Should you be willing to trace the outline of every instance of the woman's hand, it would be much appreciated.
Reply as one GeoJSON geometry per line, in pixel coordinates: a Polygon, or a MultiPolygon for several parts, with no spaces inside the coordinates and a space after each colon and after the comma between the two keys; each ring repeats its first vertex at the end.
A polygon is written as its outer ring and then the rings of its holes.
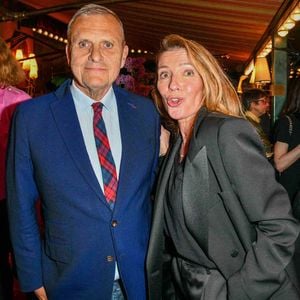
{"type": "Polygon", "coordinates": [[[170,134],[171,133],[167,130],[162,126],[161,126],[160,143],[160,151],[159,156],[164,156],[166,154],[169,147],[170,134]]]}

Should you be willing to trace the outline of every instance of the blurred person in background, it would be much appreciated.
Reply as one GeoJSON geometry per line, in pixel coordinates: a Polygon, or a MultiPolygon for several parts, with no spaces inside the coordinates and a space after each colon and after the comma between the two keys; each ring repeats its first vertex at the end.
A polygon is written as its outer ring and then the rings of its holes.
{"type": "Polygon", "coordinates": [[[261,121],[262,116],[266,116],[269,110],[270,104],[270,99],[268,93],[260,89],[250,89],[243,92],[242,96],[242,101],[245,114],[246,117],[249,121],[255,128],[257,132],[260,137],[264,147],[266,157],[270,160],[273,156],[273,146],[269,139],[268,133],[266,133],[262,126],[261,121]]]}
{"type": "Polygon", "coordinates": [[[0,38],[0,300],[12,299],[13,286],[12,255],[10,240],[9,236],[8,221],[6,205],[6,186],[5,182],[6,164],[6,158],[10,126],[12,117],[17,104],[31,97],[23,91],[17,88],[16,86],[25,80],[25,75],[19,63],[12,54],[7,44],[0,38]]]}
{"type": "Polygon", "coordinates": [[[292,204],[300,188],[300,78],[296,78],[291,80],[288,86],[288,90],[286,103],[280,118],[275,125],[274,134],[274,160],[275,166],[279,174],[278,181],[284,186],[288,193],[292,204]]]}

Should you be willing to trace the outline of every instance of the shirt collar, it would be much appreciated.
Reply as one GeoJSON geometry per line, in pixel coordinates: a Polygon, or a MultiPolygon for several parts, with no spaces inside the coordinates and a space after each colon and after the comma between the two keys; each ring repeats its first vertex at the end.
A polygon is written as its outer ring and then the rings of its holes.
{"type": "MultiPolygon", "coordinates": [[[[96,101],[91,98],[85,94],[78,88],[73,80],[71,85],[70,87],[71,93],[75,102],[77,107],[84,110],[91,106],[96,101]]],[[[101,102],[105,108],[109,111],[111,111],[113,107],[113,103],[112,99],[114,99],[115,98],[113,89],[111,86],[110,88],[101,100],[101,102]]]]}

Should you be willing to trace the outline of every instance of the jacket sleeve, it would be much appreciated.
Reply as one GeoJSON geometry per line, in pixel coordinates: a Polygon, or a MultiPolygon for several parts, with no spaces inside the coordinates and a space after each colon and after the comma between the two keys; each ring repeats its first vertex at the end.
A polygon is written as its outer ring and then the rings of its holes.
{"type": "Polygon", "coordinates": [[[8,153],[7,168],[7,192],[8,212],[9,216],[11,237],[17,266],[18,276],[22,290],[28,292],[33,290],[42,286],[41,250],[41,246],[39,230],[36,214],[35,205],[38,195],[34,177],[34,169],[30,155],[30,143],[27,132],[27,127],[28,121],[18,106],[12,124],[8,153]]]}
{"type": "Polygon", "coordinates": [[[232,187],[235,192],[246,215],[256,230],[257,238],[248,251],[242,268],[229,279],[229,299],[270,299],[271,295],[287,280],[285,268],[291,260],[294,252],[294,244],[299,232],[299,225],[292,215],[288,196],[283,187],[276,182],[273,168],[264,156],[262,144],[254,129],[244,119],[227,119],[219,129],[218,143],[224,167],[232,187]],[[241,297],[238,286],[242,292],[249,297],[241,297]]]}

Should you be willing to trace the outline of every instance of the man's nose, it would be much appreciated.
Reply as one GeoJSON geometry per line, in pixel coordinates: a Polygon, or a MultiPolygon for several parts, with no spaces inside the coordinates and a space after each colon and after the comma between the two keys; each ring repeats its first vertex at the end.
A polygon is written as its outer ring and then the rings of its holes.
{"type": "Polygon", "coordinates": [[[97,46],[93,46],[90,53],[90,57],[92,61],[97,62],[101,61],[103,57],[101,47],[97,46]]]}

